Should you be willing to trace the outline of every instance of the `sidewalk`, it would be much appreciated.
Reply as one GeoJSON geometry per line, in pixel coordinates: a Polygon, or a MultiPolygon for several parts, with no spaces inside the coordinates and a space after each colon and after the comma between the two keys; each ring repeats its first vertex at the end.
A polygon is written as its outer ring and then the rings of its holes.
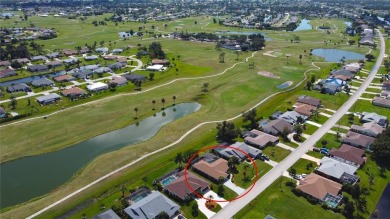
{"type": "Polygon", "coordinates": [[[246,190],[242,188],[237,186],[238,185],[236,185],[231,181],[231,177],[230,176],[229,180],[224,183],[225,186],[234,191],[238,195],[242,194],[242,193],[246,190]]]}

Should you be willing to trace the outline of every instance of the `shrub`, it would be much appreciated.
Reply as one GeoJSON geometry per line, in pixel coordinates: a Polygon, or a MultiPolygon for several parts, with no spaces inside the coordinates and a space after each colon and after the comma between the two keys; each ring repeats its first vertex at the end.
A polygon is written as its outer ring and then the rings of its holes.
{"type": "Polygon", "coordinates": [[[284,184],[289,187],[294,188],[296,187],[296,184],[294,182],[288,181],[284,184]]]}

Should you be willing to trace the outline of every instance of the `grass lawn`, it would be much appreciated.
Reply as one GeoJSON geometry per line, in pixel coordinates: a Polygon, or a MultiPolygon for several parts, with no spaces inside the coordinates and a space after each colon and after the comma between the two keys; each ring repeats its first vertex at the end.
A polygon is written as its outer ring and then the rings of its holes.
{"type": "Polygon", "coordinates": [[[325,156],[319,152],[311,151],[309,151],[305,154],[307,154],[314,157],[321,159],[325,156]]]}
{"type": "MultiPolygon", "coordinates": [[[[301,43],[295,44],[283,43],[285,38],[290,38],[289,33],[266,32],[272,37],[279,38],[268,42],[265,50],[281,49],[281,53],[292,54],[289,64],[285,64],[285,56],[276,58],[262,55],[263,51],[254,54],[255,69],[249,70],[247,64],[239,64],[224,74],[212,78],[183,80],[137,95],[128,91],[104,100],[61,112],[45,120],[34,120],[1,128],[1,132],[6,134],[1,146],[1,162],[31,155],[49,152],[63,148],[97,135],[126,126],[134,122],[134,114],[130,109],[139,107],[139,118],[141,119],[153,114],[151,101],[166,98],[168,105],[172,103],[171,97],[175,95],[178,102],[191,102],[196,101],[202,104],[202,110],[164,126],[156,136],[148,141],[100,156],[77,173],[71,181],[49,194],[35,201],[20,206],[1,214],[5,218],[12,217],[23,218],[107,173],[145,154],[167,145],[176,140],[189,129],[204,121],[219,120],[233,117],[240,114],[269,95],[279,91],[276,86],[287,81],[293,81],[293,87],[303,78],[303,72],[309,69],[316,69],[311,65],[311,61],[322,61],[317,57],[311,57],[303,52],[314,47],[323,47],[323,40],[342,39],[338,33],[325,35],[318,31],[312,30],[301,34],[301,43]],[[257,74],[258,71],[269,71],[280,77],[280,79],[265,78],[257,74]],[[206,95],[199,91],[203,83],[209,83],[209,91],[206,95]],[[304,54],[301,66],[298,57],[300,53],[304,54]],[[108,118],[102,119],[96,124],[96,118],[108,118]]],[[[44,213],[41,218],[50,218],[57,217],[89,200],[98,200],[107,201],[106,206],[111,206],[117,198],[122,184],[132,188],[143,184],[141,179],[146,175],[151,179],[174,168],[172,160],[175,154],[190,148],[195,149],[215,144],[216,124],[208,124],[194,131],[178,145],[137,163],[133,166],[56,207],[44,213]],[[156,172],[156,175],[148,175],[156,172]]],[[[177,78],[205,76],[220,73],[237,62],[234,52],[226,51],[225,63],[218,63],[219,51],[215,51],[214,44],[181,41],[177,40],[148,38],[140,39],[118,40],[116,47],[140,43],[145,47],[154,41],[160,41],[164,50],[170,55],[175,56],[180,55],[183,64],[178,74],[166,72],[164,80],[156,80],[143,86],[143,91],[177,78]]],[[[50,50],[57,48],[70,48],[94,41],[119,39],[117,33],[125,29],[137,28],[140,23],[132,22],[116,25],[111,22],[106,26],[93,27],[90,23],[76,24],[74,20],[63,18],[53,18],[45,19],[35,16],[28,19],[38,26],[58,25],[61,37],[45,41],[38,41],[50,50]]],[[[341,94],[334,96],[321,94],[315,91],[302,90],[303,84],[298,89],[278,95],[258,108],[258,114],[267,118],[274,110],[285,110],[291,106],[299,95],[308,95],[319,98],[327,108],[336,109],[347,99],[347,95],[341,94]]],[[[286,199],[269,193],[268,199],[276,196],[276,200],[272,199],[258,209],[264,210],[274,205],[274,211],[282,210],[280,214],[276,214],[272,211],[266,210],[278,218],[286,218],[287,212],[297,204],[302,204],[296,208],[300,216],[313,216],[325,214],[324,209],[310,210],[318,213],[300,214],[310,205],[304,200],[306,204],[299,203],[288,203],[287,209],[278,208],[278,202],[286,199]]],[[[92,204],[81,208],[72,216],[79,219],[84,211],[92,216],[99,212],[98,204],[92,204]]],[[[182,19],[186,27],[192,27],[191,31],[197,31],[209,21],[198,16],[199,25],[194,25],[194,18],[182,19]]],[[[35,115],[56,111],[65,103],[72,107],[74,103],[62,102],[58,104],[41,108],[35,115]]],[[[282,149],[277,154],[278,147],[275,147],[275,158],[269,154],[269,158],[280,161],[291,152],[282,149]]],[[[317,64],[323,69],[314,75],[320,77],[330,70],[331,64],[317,64]]],[[[337,48],[363,52],[367,48],[349,47],[338,44],[337,48]]],[[[209,24],[204,31],[212,31],[221,28],[217,25],[209,24]]],[[[240,56],[240,61],[251,55],[251,53],[245,53],[240,56]]],[[[164,23],[152,22],[147,24],[160,26],[164,23]]],[[[17,106],[25,106],[26,102],[20,100],[17,106]]],[[[91,19],[104,19],[105,14],[91,19]]],[[[175,29],[174,25],[169,25],[167,31],[175,29]]],[[[90,98],[104,97],[104,93],[90,98]]],[[[19,26],[26,26],[30,23],[24,22],[19,26]]],[[[291,217],[299,217],[294,212],[291,217]]]]}
{"type": "Polygon", "coordinates": [[[193,215],[192,212],[192,207],[195,202],[196,204],[196,201],[194,200],[192,201],[187,205],[181,206],[180,211],[182,211],[184,216],[187,218],[196,219],[206,219],[207,217],[199,210],[198,209],[198,214],[193,215]]]}
{"type": "MultiPolygon", "coordinates": [[[[255,178],[255,172],[253,167],[254,166],[245,162],[244,162],[239,165],[236,166],[238,173],[234,175],[233,182],[238,186],[245,189],[251,187],[254,182],[255,178]],[[245,171],[246,173],[246,179],[244,180],[243,172],[245,171]]],[[[268,164],[259,160],[255,161],[257,167],[258,173],[258,179],[269,171],[273,167],[268,164]]]]}
{"type": "Polygon", "coordinates": [[[306,130],[304,130],[304,133],[310,135],[312,135],[318,128],[319,127],[306,123],[305,126],[306,126],[306,130]]]}
{"type": "Polygon", "coordinates": [[[277,146],[268,146],[261,152],[266,155],[270,158],[270,159],[274,161],[279,162],[281,161],[291,153],[291,151],[285,149],[277,146]]]}
{"type": "Polygon", "coordinates": [[[327,140],[327,144],[326,146],[328,149],[333,148],[339,148],[341,145],[341,141],[340,143],[341,137],[337,142],[334,134],[330,134],[329,133],[325,134],[317,143],[316,141],[315,147],[321,148],[323,146],[321,142],[322,142],[323,139],[327,140]]]}
{"type": "Polygon", "coordinates": [[[296,170],[297,174],[301,174],[304,173],[308,174],[312,172],[317,166],[317,164],[315,162],[304,159],[299,159],[292,167],[296,170]],[[311,164],[313,166],[307,166],[311,164]]]}
{"type": "Polygon", "coordinates": [[[344,218],[340,215],[332,212],[328,210],[324,210],[319,204],[314,206],[308,202],[305,198],[295,196],[291,191],[290,187],[285,186],[285,183],[290,180],[286,177],[282,177],[283,181],[281,183],[281,178],[278,179],[249,204],[235,215],[236,218],[244,219],[263,218],[268,214],[276,218],[290,219],[301,218],[318,218],[331,219],[344,218]],[[282,184],[282,190],[281,192],[280,184],[282,184]]]}

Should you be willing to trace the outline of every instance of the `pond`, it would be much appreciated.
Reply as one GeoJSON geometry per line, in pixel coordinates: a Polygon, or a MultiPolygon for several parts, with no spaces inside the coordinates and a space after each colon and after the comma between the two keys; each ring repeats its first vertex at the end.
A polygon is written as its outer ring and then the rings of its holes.
{"type": "Polygon", "coordinates": [[[303,19],[298,26],[294,31],[310,30],[312,29],[312,25],[311,25],[308,23],[312,20],[303,19]]]}
{"type": "Polygon", "coordinates": [[[327,49],[322,48],[318,49],[314,49],[312,52],[313,55],[319,56],[325,59],[325,61],[330,62],[339,62],[344,56],[345,58],[345,60],[361,60],[365,58],[366,57],[362,54],[357,53],[349,51],[336,49],[327,49]]]}
{"type": "Polygon", "coordinates": [[[48,74],[43,75],[31,76],[29,77],[12,80],[7,81],[3,82],[0,82],[0,86],[3,87],[10,86],[11,84],[28,83],[34,80],[46,77],[54,77],[66,74],[66,71],[59,71],[59,72],[48,74]]]}
{"type": "Polygon", "coordinates": [[[288,81],[276,87],[279,89],[283,89],[288,87],[292,85],[294,83],[292,81],[288,81]]]}
{"type": "Polygon", "coordinates": [[[135,124],[91,138],[83,142],[78,143],[70,147],[51,153],[23,158],[5,163],[0,165],[1,169],[1,174],[0,181],[1,185],[0,200],[0,208],[11,206],[24,202],[36,197],[44,195],[70,180],[74,174],[81,170],[81,169],[98,156],[127,146],[136,144],[150,139],[165,125],[175,120],[183,117],[199,110],[202,106],[197,103],[184,103],[165,109],[165,117],[162,112],[156,113],[156,116],[152,116],[140,121],[138,126],[135,124]]]}

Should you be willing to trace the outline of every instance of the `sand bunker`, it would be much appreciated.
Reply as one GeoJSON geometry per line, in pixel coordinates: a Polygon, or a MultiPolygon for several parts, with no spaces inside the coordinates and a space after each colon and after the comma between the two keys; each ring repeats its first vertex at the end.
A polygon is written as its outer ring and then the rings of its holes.
{"type": "Polygon", "coordinates": [[[263,72],[258,72],[259,75],[264,76],[269,78],[273,78],[278,79],[281,77],[274,75],[274,74],[270,72],[266,72],[262,71],[263,72]]]}
{"type": "Polygon", "coordinates": [[[278,57],[274,55],[273,56],[274,51],[268,51],[262,54],[268,56],[273,57],[278,57]]]}

